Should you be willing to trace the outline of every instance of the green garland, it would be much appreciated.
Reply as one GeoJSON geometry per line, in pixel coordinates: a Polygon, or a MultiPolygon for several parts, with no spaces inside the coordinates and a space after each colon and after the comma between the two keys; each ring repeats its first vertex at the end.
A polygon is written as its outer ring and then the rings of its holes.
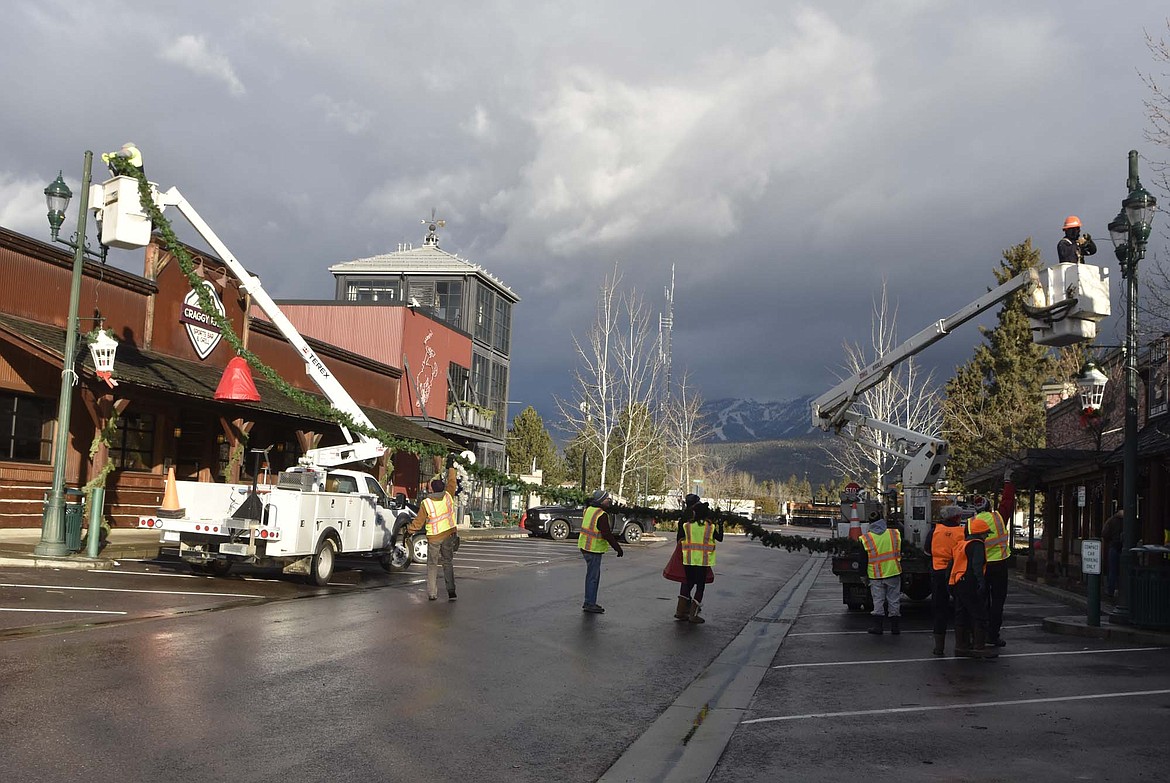
{"type": "MultiPolygon", "coordinates": [[[[112,445],[114,435],[116,432],[119,415],[116,409],[107,420],[105,424],[97,431],[89,449],[89,456],[91,461],[103,446],[108,447],[112,445]]],[[[111,458],[107,458],[106,462],[98,472],[81,488],[87,497],[87,504],[93,489],[99,487],[104,488],[109,475],[115,468],[115,461],[111,458]]]]}

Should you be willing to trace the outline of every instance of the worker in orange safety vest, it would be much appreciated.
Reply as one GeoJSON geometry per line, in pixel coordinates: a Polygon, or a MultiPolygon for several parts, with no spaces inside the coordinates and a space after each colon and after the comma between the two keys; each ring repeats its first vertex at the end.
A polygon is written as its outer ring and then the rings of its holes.
{"type": "Polygon", "coordinates": [[[932,557],[931,601],[933,620],[933,655],[941,656],[945,654],[945,639],[953,612],[950,584],[950,576],[954,555],[954,548],[965,540],[965,510],[957,505],[951,504],[942,507],[939,512],[940,518],[931,528],[924,543],[924,552],[932,557]]]}
{"type": "Polygon", "coordinates": [[[891,635],[900,635],[901,558],[901,535],[899,531],[888,527],[885,519],[877,512],[873,512],[869,521],[869,530],[859,538],[867,556],[866,574],[868,578],[873,606],[873,622],[867,633],[878,635],[883,634],[884,618],[889,616],[891,635]]]}
{"type": "Polygon", "coordinates": [[[955,601],[956,657],[998,658],[996,647],[986,648],[987,633],[986,562],[984,541],[991,531],[986,520],[974,518],[967,523],[965,540],[955,547],[950,582],[955,601]],[[968,631],[972,634],[973,646],[969,646],[967,639],[968,631]]]}

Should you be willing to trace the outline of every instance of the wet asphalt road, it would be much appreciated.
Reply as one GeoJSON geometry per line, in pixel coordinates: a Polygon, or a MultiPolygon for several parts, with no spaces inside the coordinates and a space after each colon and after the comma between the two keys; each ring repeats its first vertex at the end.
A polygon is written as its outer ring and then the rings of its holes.
{"type": "MultiPolygon", "coordinates": [[[[459,601],[427,602],[420,567],[387,575],[375,563],[340,572],[330,587],[315,588],[256,572],[221,580],[191,576],[172,566],[124,562],[122,574],[0,570],[0,608],[126,612],[117,616],[0,611],[0,737],[6,780],[239,780],[590,781],[629,765],[643,735],[739,636],[761,626],[758,612],[795,582],[808,559],[731,536],[719,549],[718,579],[707,589],[705,626],[672,621],[674,585],[660,578],[667,542],[628,547],[625,559],[606,555],[600,596],[606,615],[580,613],[583,566],[574,544],[526,539],[464,543],[458,556],[459,601]]],[[[670,780],[750,781],[871,779],[876,780],[1161,780],[1170,755],[1163,737],[1170,722],[1170,652],[1047,634],[1038,627],[1042,617],[1071,611],[1023,590],[1009,596],[1005,656],[992,662],[932,658],[926,606],[907,606],[902,636],[869,636],[866,615],[848,613],[824,558],[813,558],[809,579],[779,647],[724,750],[721,741],[707,764],[672,769],[670,780]]]]}

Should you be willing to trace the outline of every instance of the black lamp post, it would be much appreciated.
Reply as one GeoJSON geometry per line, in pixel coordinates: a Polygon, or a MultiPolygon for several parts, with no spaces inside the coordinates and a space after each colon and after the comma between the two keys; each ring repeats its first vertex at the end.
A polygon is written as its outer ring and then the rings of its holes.
{"type": "Polygon", "coordinates": [[[1126,379],[1123,467],[1123,506],[1124,510],[1120,575],[1118,599],[1111,617],[1114,622],[1128,623],[1131,618],[1131,572],[1133,560],[1132,550],[1136,545],[1138,536],[1137,515],[1137,489],[1138,473],[1137,456],[1138,384],[1137,361],[1137,310],[1138,304],[1137,267],[1144,254],[1151,228],[1151,222],[1157,203],[1155,198],[1141,186],[1138,174],[1138,152],[1129,151],[1128,195],[1122,203],[1122,209],[1108,227],[1123,276],[1127,282],[1126,345],[1125,367],[1126,379]]]}

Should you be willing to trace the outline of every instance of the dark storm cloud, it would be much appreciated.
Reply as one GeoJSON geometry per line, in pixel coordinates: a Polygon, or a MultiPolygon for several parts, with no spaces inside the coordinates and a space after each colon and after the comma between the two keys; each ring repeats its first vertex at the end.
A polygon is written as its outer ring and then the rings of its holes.
{"type": "MultiPolygon", "coordinates": [[[[1004,249],[1031,236],[1050,261],[1064,216],[1076,212],[1101,239],[1123,193],[1126,151],[1143,146],[1145,34],[1165,31],[1164,6],[1143,0],[1120,14],[1093,2],[933,2],[551,3],[209,2],[184,7],[145,2],[28,2],[8,4],[9,37],[0,64],[10,76],[0,134],[0,224],[36,237],[45,236],[41,190],[60,168],[76,188],[82,149],[100,152],[134,140],[145,152],[148,172],[165,187],[177,185],[275,297],[330,297],[329,265],[422,241],[420,221],[435,207],[448,221],[442,246],[488,268],[519,293],[512,395],[551,413],[551,394],[568,392],[574,365],[573,335],[585,336],[600,281],[615,268],[656,309],[676,266],[675,364],[690,371],[704,395],[780,399],[823,391],[843,361],[842,342],[867,340],[872,302],[885,280],[903,338],[955,310],[993,284],[992,270],[1004,249]]],[[[979,340],[972,326],[923,357],[948,374],[979,340]]],[[[118,253],[115,263],[138,272],[140,258],[118,253]]]]}

